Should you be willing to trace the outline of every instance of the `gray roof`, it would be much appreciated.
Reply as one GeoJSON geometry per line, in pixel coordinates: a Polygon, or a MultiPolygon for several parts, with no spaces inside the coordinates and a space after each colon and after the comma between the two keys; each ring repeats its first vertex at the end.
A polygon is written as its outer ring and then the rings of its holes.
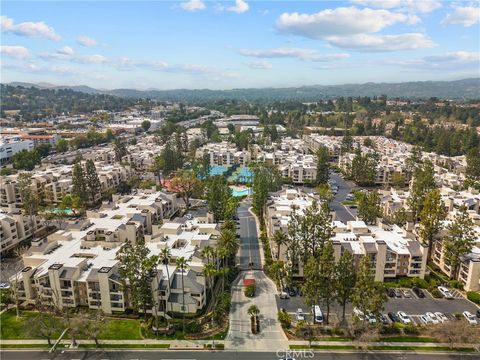
{"type": "Polygon", "coordinates": [[[420,243],[412,241],[410,241],[407,246],[408,249],[412,256],[422,256],[421,247],[420,243]]]}
{"type": "MultiPolygon", "coordinates": [[[[184,286],[185,288],[189,288],[192,292],[200,292],[204,289],[203,288],[196,280],[196,272],[189,270],[187,274],[183,276],[183,280],[184,286]]],[[[171,289],[182,289],[182,273],[178,272],[175,272],[171,286],[171,289]]]]}
{"type": "Polygon", "coordinates": [[[376,253],[377,251],[377,247],[376,249],[375,243],[371,243],[365,242],[363,244],[364,248],[367,253],[376,253]]]}
{"type": "Polygon", "coordinates": [[[185,302],[183,302],[183,294],[179,293],[174,293],[170,294],[168,301],[173,303],[177,303],[181,304],[185,303],[186,304],[197,304],[197,301],[189,294],[185,294],[185,302]]]}
{"type": "Polygon", "coordinates": [[[77,268],[68,267],[64,267],[59,277],[61,279],[71,279],[76,269],[77,268]]]}

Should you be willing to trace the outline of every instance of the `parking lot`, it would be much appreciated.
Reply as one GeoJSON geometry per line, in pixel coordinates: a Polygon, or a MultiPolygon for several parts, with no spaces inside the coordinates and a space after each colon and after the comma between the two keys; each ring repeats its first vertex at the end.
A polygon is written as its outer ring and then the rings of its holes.
{"type": "MultiPolygon", "coordinates": [[[[455,290],[450,290],[456,299],[449,300],[433,298],[431,294],[424,290],[425,298],[418,298],[416,294],[410,289],[406,289],[410,294],[410,298],[406,298],[403,294],[401,298],[389,298],[385,304],[383,313],[394,312],[403,311],[411,318],[414,323],[421,324],[419,317],[427,312],[441,312],[451,318],[453,314],[459,314],[464,311],[468,311],[473,314],[478,310],[478,307],[461,296],[459,292],[455,290]]],[[[279,296],[276,297],[278,309],[283,309],[294,317],[296,310],[300,308],[307,314],[307,321],[311,321],[311,313],[310,309],[306,304],[304,298],[300,296],[295,296],[288,299],[280,299],[279,296]]],[[[343,309],[337,303],[331,304],[331,313],[336,314],[340,317],[343,309]]],[[[346,313],[351,316],[353,308],[351,304],[347,304],[346,313]]],[[[321,306],[321,310],[325,313],[325,306],[321,306]]]]}

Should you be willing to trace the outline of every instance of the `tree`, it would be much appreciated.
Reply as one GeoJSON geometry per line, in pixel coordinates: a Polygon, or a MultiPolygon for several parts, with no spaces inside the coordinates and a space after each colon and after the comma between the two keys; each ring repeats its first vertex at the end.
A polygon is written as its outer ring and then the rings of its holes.
{"type": "Polygon", "coordinates": [[[97,196],[101,191],[101,184],[97,174],[95,166],[93,160],[90,159],[86,161],[85,172],[85,183],[88,196],[91,203],[96,202],[97,196]]]}
{"type": "Polygon", "coordinates": [[[252,305],[248,308],[247,313],[250,317],[253,329],[255,329],[255,332],[254,330],[255,333],[258,326],[258,317],[260,312],[257,306],[256,305],[252,305]]]}
{"type": "Polygon", "coordinates": [[[41,161],[39,153],[35,150],[30,151],[26,150],[21,150],[21,151],[12,156],[11,160],[15,169],[20,170],[32,171],[38,163],[39,165],[41,161]]]}
{"type": "MultiPolygon", "coordinates": [[[[171,292],[170,285],[170,275],[168,265],[170,261],[171,257],[170,250],[169,248],[164,248],[160,250],[160,253],[159,258],[163,265],[165,266],[167,278],[167,282],[168,294],[172,293],[171,292]]],[[[170,305],[171,314],[173,317],[173,305],[171,302],[170,305]]],[[[163,308],[166,309],[166,306],[163,308]]],[[[165,300],[166,304],[167,300],[165,300]]]]}
{"type": "Polygon", "coordinates": [[[410,155],[406,160],[407,172],[410,174],[414,174],[415,170],[422,162],[422,151],[420,147],[415,145],[410,153],[410,155]]]}
{"type": "Polygon", "coordinates": [[[376,223],[377,218],[381,216],[381,211],[379,203],[380,203],[380,199],[377,191],[370,191],[367,193],[362,193],[359,198],[358,213],[359,217],[367,224],[372,225],[376,223]]]}
{"type": "Polygon", "coordinates": [[[35,338],[37,337],[46,339],[50,348],[52,345],[51,341],[55,334],[59,333],[64,328],[62,324],[61,319],[52,312],[50,312],[48,308],[41,308],[37,315],[30,321],[26,322],[26,333],[30,336],[35,338]]]}
{"type": "Polygon", "coordinates": [[[115,160],[120,163],[125,156],[127,155],[127,151],[125,143],[121,140],[117,138],[118,139],[115,139],[113,143],[113,147],[115,155],[115,160]]]}
{"type": "Polygon", "coordinates": [[[189,201],[195,190],[199,188],[200,182],[195,175],[194,171],[188,170],[181,170],[183,171],[178,171],[171,181],[171,185],[173,189],[178,192],[184,201],[187,210],[189,209],[190,203],[189,201]]]}
{"type": "Polygon", "coordinates": [[[431,335],[437,339],[441,342],[445,342],[450,345],[450,349],[454,348],[455,344],[463,344],[467,343],[480,344],[480,332],[475,327],[471,326],[466,326],[464,321],[448,321],[443,323],[429,327],[431,335]]]}
{"type": "Polygon", "coordinates": [[[405,186],[406,178],[404,174],[400,172],[394,172],[392,176],[392,186],[395,188],[402,188],[405,186]]]}
{"type": "Polygon", "coordinates": [[[304,267],[303,271],[304,275],[303,292],[307,305],[310,307],[318,303],[320,297],[319,284],[321,280],[320,279],[319,262],[311,255],[307,260],[304,267]]]}
{"type": "Polygon", "coordinates": [[[151,126],[151,122],[148,120],[144,120],[141,124],[141,126],[146,133],[150,128],[151,126]]]}
{"type": "Polygon", "coordinates": [[[55,149],[57,153],[62,153],[67,151],[69,147],[69,143],[66,139],[60,138],[57,142],[55,146],[55,149]]]}
{"type": "Polygon", "coordinates": [[[466,174],[466,184],[474,187],[475,188],[480,189],[480,148],[475,148],[470,150],[467,154],[466,158],[467,164],[466,171],[465,176],[466,174]]]}
{"type": "Polygon", "coordinates": [[[427,194],[436,187],[434,176],[434,169],[433,164],[429,161],[425,161],[422,165],[418,165],[414,170],[412,183],[410,191],[410,195],[407,200],[407,204],[412,212],[413,218],[414,223],[416,223],[420,213],[421,213],[425,199],[426,194],[427,194]]]}
{"type": "Polygon", "coordinates": [[[36,150],[41,158],[45,157],[49,155],[52,149],[52,145],[49,143],[40,143],[36,148],[36,150]]]}
{"type": "Polygon", "coordinates": [[[319,294],[320,298],[326,306],[326,323],[329,323],[330,306],[332,301],[335,299],[336,295],[335,262],[334,252],[333,245],[331,240],[328,240],[323,247],[321,256],[320,257],[320,268],[319,277],[320,281],[318,285],[319,287],[319,294]]]}
{"type": "Polygon", "coordinates": [[[329,175],[329,167],[330,169],[329,160],[329,154],[328,150],[325,146],[321,146],[318,150],[316,154],[317,158],[317,162],[316,181],[317,184],[326,184],[328,183],[329,175]]]}
{"type": "Polygon", "coordinates": [[[278,230],[274,232],[273,240],[277,247],[277,254],[276,259],[278,260],[280,259],[281,247],[282,246],[287,244],[288,242],[288,237],[286,233],[282,231],[278,230]]]}
{"type": "Polygon", "coordinates": [[[446,264],[452,268],[451,277],[455,279],[457,278],[461,262],[461,256],[470,252],[477,238],[474,228],[474,222],[469,216],[467,208],[463,205],[456,214],[452,223],[447,226],[447,236],[443,239],[444,255],[446,264]]]}
{"type": "Polygon", "coordinates": [[[345,131],[345,133],[342,139],[341,150],[341,152],[342,154],[350,152],[353,148],[354,141],[349,131],[345,131]]]}
{"type": "Polygon", "coordinates": [[[351,300],[352,295],[354,290],[356,279],[356,273],[355,268],[354,259],[352,255],[349,251],[344,251],[335,267],[335,281],[336,279],[335,286],[337,295],[337,299],[338,303],[342,306],[342,318],[345,319],[346,303],[351,300]]]}
{"type": "Polygon", "coordinates": [[[379,160],[379,157],[377,153],[370,153],[362,154],[359,148],[355,151],[355,155],[350,165],[347,169],[348,177],[354,181],[357,185],[362,186],[372,186],[375,184],[376,172],[379,160]]]}
{"type": "Polygon", "coordinates": [[[228,259],[233,257],[236,253],[238,250],[239,244],[239,240],[237,239],[235,231],[233,231],[229,229],[223,229],[220,234],[220,237],[218,241],[218,248],[221,249],[225,249],[227,265],[228,268],[228,259]]]}
{"type": "Polygon", "coordinates": [[[213,214],[215,223],[221,220],[232,218],[230,217],[234,215],[234,211],[236,208],[237,202],[233,199],[232,192],[228,185],[224,176],[222,175],[216,175],[208,178],[205,185],[206,193],[206,198],[208,202],[208,210],[213,214]]]}
{"type": "Polygon", "coordinates": [[[430,259],[432,256],[434,237],[442,228],[442,222],[445,218],[447,214],[446,210],[438,189],[434,189],[427,194],[425,198],[422,211],[420,213],[420,225],[419,234],[424,244],[428,245],[428,255],[430,259]]]}
{"type": "Polygon", "coordinates": [[[19,191],[20,196],[22,201],[22,206],[29,219],[29,226],[34,239],[37,228],[37,224],[34,218],[38,213],[38,209],[40,201],[39,197],[36,191],[32,187],[32,177],[30,173],[20,173],[17,179],[17,183],[19,191]]]}
{"type": "Polygon", "coordinates": [[[96,346],[98,349],[99,345],[98,338],[104,326],[105,322],[105,316],[101,309],[99,309],[93,313],[89,313],[85,315],[86,318],[84,332],[86,336],[90,339],[94,340],[96,346]]]}
{"type": "Polygon", "coordinates": [[[184,279],[185,271],[188,267],[187,261],[184,257],[180,257],[176,259],[176,265],[178,269],[180,269],[181,274],[182,294],[182,303],[183,323],[183,333],[185,333],[185,314],[186,310],[185,305],[185,292],[184,279]]]}
{"type": "Polygon", "coordinates": [[[83,205],[88,199],[87,187],[84,170],[80,162],[76,162],[73,168],[72,173],[72,183],[73,185],[72,190],[72,194],[78,197],[83,205]]]}
{"type": "Polygon", "coordinates": [[[280,188],[282,181],[281,175],[276,166],[264,164],[257,164],[251,168],[253,175],[253,182],[252,186],[253,194],[253,210],[261,220],[263,223],[263,215],[264,209],[269,192],[276,191],[280,188]]]}
{"type": "Polygon", "coordinates": [[[352,296],[352,304],[365,314],[379,315],[383,309],[383,305],[386,300],[386,295],[381,283],[375,282],[370,258],[369,256],[363,256],[360,262],[358,271],[356,272],[357,276],[356,283],[352,296]]]}

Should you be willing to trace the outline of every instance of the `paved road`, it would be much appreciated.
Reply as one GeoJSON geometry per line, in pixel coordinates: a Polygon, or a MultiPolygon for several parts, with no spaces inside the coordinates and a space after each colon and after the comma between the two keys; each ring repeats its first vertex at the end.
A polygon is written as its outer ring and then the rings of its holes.
{"type": "Polygon", "coordinates": [[[229,331],[225,342],[226,348],[244,350],[275,350],[281,348],[288,348],[287,339],[277,319],[277,311],[275,296],[277,292],[275,284],[262,272],[259,242],[255,219],[248,210],[248,203],[243,203],[239,208],[237,213],[240,219],[240,247],[237,260],[242,270],[232,286],[232,300],[230,314],[230,322],[229,331]],[[252,305],[256,305],[260,311],[260,334],[251,334],[250,319],[247,313],[248,309],[252,305]],[[251,275],[256,279],[256,289],[254,298],[244,297],[243,280],[246,274],[251,275]],[[252,261],[254,270],[249,270],[249,265],[252,261]]]}
{"type": "MultiPolygon", "coordinates": [[[[250,352],[220,351],[216,352],[212,351],[188,351],[142,350],[98,351],[91,350],[85,351],[67,351],[63,353],[50,354],[45,351],[22,351],[1,351],[1,356],[2,360],[23,360],[27,359],[72,360],[76,359],[89,360],[161,360],[172,359],[225,360],[223,359],[236,360],[244,359],[253,360],[272,360],[285,357],[285,351],[273,352],[250,352]]],[[[289,355],[298,359],[337,360],[462,360],[478,359],[478,354],[454,354],[432,353],[395,352],[328,352],[314,353],[307,350],[302,352],[298,349],[295,353],[292,349],[289,355]]]]}
{"type": "Polygon", "coordinates": [[[338,174],[332,172],[330,175],[330,179],[336,181],[338,187],[338,191],[330,205],[330,207],[336,214],[336,219],[345,223],[349,221],[355,220],[355,218],[352,214],[356,215],[356,210],[350,209],[346,209],[344,205],[341,204],[342,201],[346,200],[346,196],[351,192],[352,187],[338,174]]]}
{"type": "Polygon", "coordinates": [[[252,269],[262,270],[261,258],[255,219],[248,210],[249,206],[248,203],[243,203],[238,207],[237,214],[239,218],[240,225],[238,232],[240,235],[240,245],[238,257],[240,270],[251,270],[249,264],[253,263],[252,269]]]}

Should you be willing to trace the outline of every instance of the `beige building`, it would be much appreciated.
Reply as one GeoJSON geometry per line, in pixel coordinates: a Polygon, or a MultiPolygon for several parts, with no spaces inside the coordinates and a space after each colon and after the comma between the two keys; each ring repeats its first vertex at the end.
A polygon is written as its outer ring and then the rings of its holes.
{"type": "Polygon", "coordinates": [[[7,213],[0,213],[0,249],[2,255],[17,246],[21,242],[29,238],[33,235],[34,231],[39,232],[44,230],[45,226],[36,216],[32,216],[32,220],[28,215],[23,215],[19,210],[7,213]]]}

